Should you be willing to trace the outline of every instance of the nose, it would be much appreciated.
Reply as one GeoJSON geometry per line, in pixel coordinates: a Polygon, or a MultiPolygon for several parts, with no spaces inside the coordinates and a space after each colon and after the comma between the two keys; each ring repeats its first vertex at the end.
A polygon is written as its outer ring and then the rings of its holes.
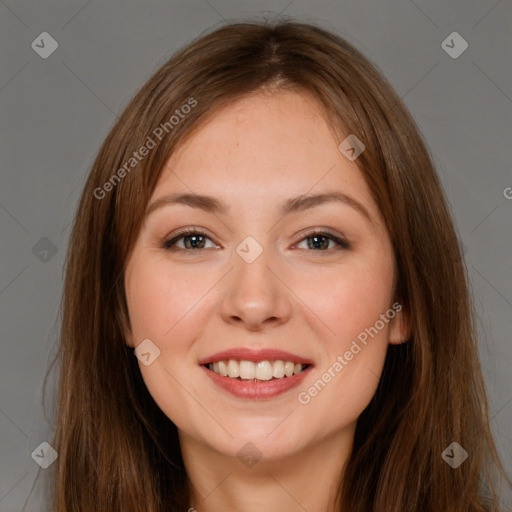
{"type": "Polygon", "coordinates": [[[260,331],[271,326],[276,327],[287,322],[291,315],[293,306],[291,300],[291,294],[281,279],[277,277],[278,271],[277,265],[268,255],[270,251],[264,251],[253,263],[247,263],[235,251],[233,258],[234,270],[230,272],[226,281],[221,304],[221,314],[224,321],[231,324],[242,326],[249,331],[260,331]]]}

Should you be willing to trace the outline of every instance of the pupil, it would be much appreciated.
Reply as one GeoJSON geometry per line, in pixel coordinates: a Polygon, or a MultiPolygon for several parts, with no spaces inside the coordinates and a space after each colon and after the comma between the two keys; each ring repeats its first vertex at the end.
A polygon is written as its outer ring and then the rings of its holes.
{"type": "Polygon", "coordinates": [[[313,236],[308,239],[316,241],[312,244],[308,243],[309,248],[319,248],[326,249],[328,248],[329,240],[324,236],[313,236]],[[323,239],[324,243],[322,245],[322,243],[318,245],[317,243],[319,239],[323,239]]]}
{"type": "Polygon", "coordinates": [[[196,244],[198,243],[198,239],[204,238],[200,235],[190,235],[184,240],[187,240],[191,243],[187,244],[192,246],[192,248],[203,248],[204,243],[204,239],[203,241],[203,244],[197,245],[196,244]]]}

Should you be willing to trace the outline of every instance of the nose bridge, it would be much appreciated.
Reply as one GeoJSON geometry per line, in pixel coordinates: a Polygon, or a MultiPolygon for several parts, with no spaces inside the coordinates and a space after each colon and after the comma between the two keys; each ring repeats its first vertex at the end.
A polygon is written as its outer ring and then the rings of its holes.
{"type": "Polygon", "coordinates": [[[232,288],[233,296],[243,305],[262,308],[269,309],[269,303],[275,298],[275,278],[268,268],[272,264],[271,249],[261,247],[261,249],[254,247],[254,242],[249,241],[241,243],[233,257],[235,268],[233,279],[232,288]]]}
{"type": "Polygon", "coordinates": [[[277,323],[285,321],[289,316],[291,308],[286,290],[274,274],[276,270],[272,271],[269,269],[277,266],[272,249],[264,248],[253,239],[247,238],[237,248],[232,257],[234,270],[231,274],[222,305],[222,315],[225,321],[232,322],[244,322],[248,328],[255,329],[261,328],[264,323],[271,320],[277,323]]]}

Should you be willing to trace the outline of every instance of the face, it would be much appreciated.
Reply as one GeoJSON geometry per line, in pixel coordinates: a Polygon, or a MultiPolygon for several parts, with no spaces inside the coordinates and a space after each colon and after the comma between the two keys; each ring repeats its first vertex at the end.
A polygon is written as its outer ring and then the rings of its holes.
{"type": "Polygon", "coordinates": [[[394,300],[395,261],[391,242],[380,213],[357,166],[342,154],[316,102],[305,93],[283,92],[265,96],[255,94],[236,101],[215,115],[180,146],[168,161],[150,201],[145,220],[126,267],[125,287],[132,330],[126,342],[134,348],[144,341],[140,369],[147,388],[160,408],[178,427],[180,436],[231,457],[247,442],[252,442],[267,459],[283,458],[354,429],[355,422],[376,391],[388,344],[406,340],[403,312],[394,300]]]}

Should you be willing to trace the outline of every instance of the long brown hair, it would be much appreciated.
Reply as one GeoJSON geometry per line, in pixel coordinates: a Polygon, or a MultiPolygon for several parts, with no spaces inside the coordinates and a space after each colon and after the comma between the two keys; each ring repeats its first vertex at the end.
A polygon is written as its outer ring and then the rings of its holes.
{"type": "Polygon", "coordinates": [[[229,24],[201,37],[178,52],[153,75],[126,108],[101,147],[82,194],[69,243],[63,297],[61,338],[57,358],[60,375],[57,416],[53,444],[59,455],[55,463],[53,509],[57,512],[186,510],[188,502],[187,480],[175,425],[163,414],[146,389],[133,350],[125,345],[125,335],[131,331],[124,290],[124,268],[144,218],[145,209],[165,163],[178,144],[227,103],[257,90],[306,90],[316,98],[339,141],[353,133],[365,144],[365,150],[356,161],[385,219],[394,247],[398,271],[396,297],[409,313],[412,336],[406,344],[390,346],[376,395],[358,420],[354,444],[339,491],[343,510],[356,512],[457,511],[486,511],[498,509],[493,483],[502,471],[490,432],[486,396],[478,359],[474,320],[463,259],[444,194],[431,159],[414,120],[388,82],[365,57],[343,39],[312,24],[283,20],[229,24]],[[467,460],[454,471],[440,455],[455,440],[470,454],[467,460]],[[150,139],[156,144],[135,165],[131,158],[143,146],[150,147],[150,139]]]}

